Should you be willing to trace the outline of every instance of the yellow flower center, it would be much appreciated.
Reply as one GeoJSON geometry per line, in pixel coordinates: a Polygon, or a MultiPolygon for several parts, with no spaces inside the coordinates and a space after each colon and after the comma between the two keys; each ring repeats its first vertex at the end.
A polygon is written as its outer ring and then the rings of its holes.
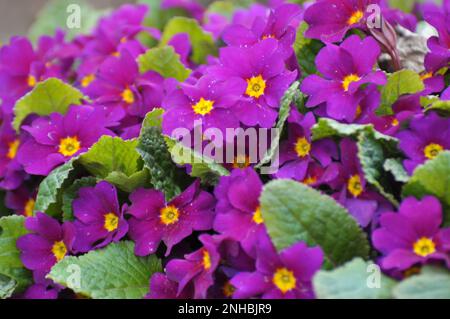
{"type": "Polygon", "coordinates": [[[392,127],[393,125],[394,127],[399,125],[400,123],[397,118],[393,118],[392,122],[391,123],[392,127]]]}
{"type": "Polygon", "coordinates": [[[421,80],[423,81],[428,79],[432,77],[433,77],[433,73],[432,72],[429,72],[422,74],[420,77],[421,80]]]}
{"type": "Polygon", "coordinates": [[[118,228],[119,224],[119,217],[115,214],[113,213],[109,213],[104,215],[104,227],[107,231],[112,232],[116,230],[118,228]]]}
{"type": "Polygon", "coordinates": [[[171,205],[165,207],[161,209],[160,213],[160,219],[163,224],[168,225],[174,224],[178,222],[179,218],[179,211],[176,206],[171,205]]]}
{"type": "Polygon", "coordinates": [[[358,105],[356,111],[356,119],[358,119],[362,113],[362,109],[360,105],[358,105]]]}
{"type": "Polygon", "coordinates": [[[262,95],[264,94],[266,87],[266,81],[261,77],[263,76],[259,75],[255,77],[251,77],[251,78],[246,80],[248,85],[246,90],[246,94],[251,97],[258,98],[262,95]]]}
{"type": "Polygon", "coordinates": [[[73,155],[79,151],[81,147],[81,144],[76,135],[72,137],[67,137],[60,140],[59,151],[63,156],[68,157],[69,157],[73,155]]]}
{"type": "Polygon", "coordinates": [[[125,36],[120,39],[120,43],[124,44],[125,43],[128,41],[127,37],[125,36]]]}
{"type": "Polygon", "coordinates": [[[31,199],[28,199],[24,207],[24,214],[26,217],[30,217],[33,216],[34,209],[35,205],[35,200],[33,198],[29,198],[31,199]]]}
{"type": "Polygon", "coordinates": [[[433,159],[439,155],[444,149],[441,145],[433,143],[431,143],[424,148],[424,153],[425,157],[429,159],[433,159]]]}
{"type": "Polygon", "coordinates": [[[224,296],[228,298],[232,297],[236,289],[230,282],[226,282],[222,289],[224,296]]]}
{"type": "Polygon", "coordinates": [[[83,88],[85,88],[89,86],[95,79],[96,78],[94,74],[91,74],[86,76],[81,80],[81,84],[83,88]]]}
{"type": "Polygon", "coordinates": [[[9,147],[7,155],[6,154],[7,158],[8,158],[12,160],[13,159],[16,157],[18,148],[20,144],[20,141],[17,139],[7,145],[9,146],[9,147]]]}
{"type": "Polygon", "coordinates": [[[134,95],[132,91],[128,88],[126,88],[122,93],[121,95],[124,102],[128,104],[133,104],[135,101],[134,95]]]}
{"type": "Polygon", "coordinates": [[[300,138],[298,138],[297,141],[295,145],[295,150],[298,156],[298,157],[302,158],[308,155],[310,155],[309,154],[311,150],[311,145],[304,136],[300,138]]]}
{"type": "Polygon", "coordinates": [[[353,175],[353,176],[349,178],[347,187],[349,191],[354,197],[358,197],[363,191],[363,188],[361,183],[361,179],[359,175],[353,175]]]}
{"type": "Polygon", "coordinates": [[[29,87],[33,87],[37,84],[37,80],[36,77],[32,76],[34,75],[29,75],[27,79],[27,83],[29,87]]]}
{"type": "Polygon", "coordinates": [[[317,181],[317,177],[313,176],[309,176],[307,177],[303,180],[303,184],[307,185],[311,185],[316,183],[317,181]]]}
{"type": "Polygon", "coordinates": [[[120,52],[116,51],[111,54],[112,56],[117,58],[120,57],[120,52]]]}
{"type": "Polygon", "coordinates": [[[271,38],[275,38],[275,35],[273,34],[267,34],[262,36],[262,40],[268,39],[271,38]]]}
{"type": "Polygon", "coordinates": [[[359,23],[364,16],[364,14],[361,10],[357,10],[359,11],[354,12],[350,17],[347,22],[348,25],[353,25],[359,23]]]}
{"type": "Polygon", "coordinates": [[[435,243],[430,239],[426,237],[422,237],[414,243],[413,248],[414,253],[418,255],[419,256],[425,257],[429,255],[434,253],[436,250],[435,243]]]}
{"type": "Polygon", "coordinates": [[[245,156],[241,155],[239,155],[235,157],[233,163],[233,168],[237,169],[241,169],[246,168],[250,166],[250,157],[246,155],[245,156]]]}
{"type": "Polygon", "coordinates": [[[199,102],[192,106],[193,109],[195,113],[203,116],[210,113],[212,111],[214,103],[214,101],[208,100],[203,99],[205,98],[200,98],[199,102]]]}
{"type": "Polygon", "coordinates": [[[259,205],[253,214],[253,218],[252,219],[254,223],[258,224],[258,225],[263,223],[264,221],[263,217],[261,213],[261,209],[259,205]]]}
{"type": "Polygon", "coordinates": [[[211,258],[209,253],[205,248],[203,251],[203,258],[202,263],[205,270],[209,270],[211,267],[211,258]]]}
{"type": "Polygon", "coordinates": [[[358,75],[354,74],[350,74],[343,79],[342,84],[343,89],[347,92],[349,89],[349,87],[352,83],[357,82],[361,79],[358,75]]]}
{"type": "Polygon", "coordinates": [[[67,252],[67,248],[63,241],[59,241],[55,242],[52,248],[52,252],[58,262],[60,261],[66,256],[67,252]]]}
{"type": "Polygon", "coordinates": [[[281,290],[284,293],[294,289],[296,286],[296,279],[293,272],[285,268],[279,268],[281,269],[277,269],[273,277],[273,282],[277,288],[281,290]]]}

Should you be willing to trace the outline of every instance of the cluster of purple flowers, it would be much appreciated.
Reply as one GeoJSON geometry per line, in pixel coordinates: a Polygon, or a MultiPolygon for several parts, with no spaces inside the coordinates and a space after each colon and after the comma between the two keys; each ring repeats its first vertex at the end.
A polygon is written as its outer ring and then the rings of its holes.
{"type": "Polygon", "coordinates": [[[390,8],[383,0],[318,0],[299,5],[283,1],[269,1],[270,5],[253,4],[249,8],[235,10],[232,17],[210,12],[194,1],[165,0],[161,9],[180,7],[220,44],[218,56],[209,56],[205,64],[196,64],[191,58],[193,39],[181,31],[168,41],[185,67],[193,71],[183,83],[154,71],[140,72],[137,58],[148,49],[141,40],[142,33],[158,42],[162,37],[161,31],[145,25],[148,9],[147,5],[125,5],[101,19],[93,32],[67,40],[61,30],[53,36],[42,36],[34,47],[26,37],[14,37],[0,48],[0,184],[8,208],[26,217],[25,226],[30,233],[19,238],[17,244],[23,265],[34,273],[34,283],[22,296],[28,298],[56,298],[63,288],[46,278],[52,267],[68,255],[81,255],[127,238],[135,242],[135,255],[142,257],[154,254],[163,259],[164,273],[156,273],[151,277],[148,298],[315,298],[311,279],[324,263],[324,254],[321,247],[299,242],[278,252],[267,231],[260,205],[260,197],[267,179],[292,179],[328,194],[344,207],[371,238],[383,270],[395,276],[427,263],[438,263],[450,269],[450,228],[443,228],[443,204],[434,196],[404,198],[397,208],[368,182],[361,164],[356,140],[352,137],[313,139],[313,128],[320,118],[329,118],[344,124],[371,124],[377,131],[399,140],[399,152],[403,153],[403,168],[411,176],[417,167],[450,149],[450,119],[435,111],[423,111],[421,99],[432,94],[444,101],[450,100],[450,89],[445,87],[445,75],[450,65],[450,0],[445,0],[442,6],[427,3],[416,6],[414,15],[390,8]],[[222,176],[216,185],[207,188],[197,179],[170,201],[161,190],[140,187],[127,195],[105,180],[79,189],[72,203],[73,219],[65,222],[34,209],[39,183],[56,168],[87,151],[103,136],[116,136],[126,140],[138,139],[145,115],[156,108],[163,108],[162,133],[170,137],[178,127],[193,131],[195,122],[201,120],[204,129],[217,128],[225,134],[225,129],[273,128],[277,123],[281,101],[287,89],[298,79],[306,103],[300,107],[292,103],[280,147],[280,168],[275,174],[262,177],[251,163],[232,165],[229,176],[222,176]],[[392,106],[392,114],[380,115],[377,111],[382,102],[380,90],[388,81],[387,70],[382,70],[378,62],[382,53],[393,54],[392,39],[370,30],[374,5],[380,10],[384,23],[392,28],[399,26],[414,31],[420,16],[437,30],[435,36],[429,38],[421,76],[425,89],[421,92],[403,95],[392,106]],[[65,114],[53,113],[47,116],[29,115],[18,131],[13,130],[14,104],[48,78],[57,78],[78,88],[85,96],[80,105],[71,105],[65,114]],[[322,47],[315,57],[316,74],[304,74],[293,46],[301,23],[307,23],[308,28],[304,35],[310,41],[321,41],[322,47]]]}

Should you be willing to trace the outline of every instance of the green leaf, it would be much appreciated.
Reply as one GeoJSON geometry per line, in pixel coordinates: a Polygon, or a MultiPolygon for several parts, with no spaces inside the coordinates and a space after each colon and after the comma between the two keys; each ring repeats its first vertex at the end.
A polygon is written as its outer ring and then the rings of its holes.
{"type": "Polygon", "coordinates": [[[395,286],[396,282],[388,277],[383,275],[379,267],[371,262],[367,262],[360,258],[356,258],[342,266],[331,271],[320,270],[313,278],[313,288],[318,299],[384,299],[391,298],[392,294],[392,288],[395,286]]]}
{"type": "Polygon", "coordinates": [[[395,138],[382,134],[375,130],[372,124],[363,125],[359,124],[346,124],[340,123],[334,120],[326,118],[320,118],[319,120],[312,129],[313,140],[319,140],[324,138],[333,137],[352,137],[356,138],[363,132],[373,133],[374,138],[384,141],[388,143],[396,143],[397,140],[395,138]]]}
{"type": "Polygon", "coordinates": [[[433,99],[429,99],[427,104],[425,106],[425,110],[426,112],[431,111],[437,111],[437,112],[446,116],[450,115],[450,100],[441,100],[437,97],[433,99]]]}
{"type": "Polygon", "coordinates": [[[116,186],[121,190],[125,192],[129,193],[133,192],[136,188],[148,186],[149,176],[149,172],[147,169],[143,169],[129,176],[128,176],[122,172],[115,171],[108,174],[104,179],[106,181],[116,186]]]}
{"type": "Polygon", "coordinates": [[[356,257],[368,258],[369,248],[367,237],[346,209],[341,206],[332,198],[322,194],[316,190],[300,183],[290,180],[276,180],[265,185],[260,199],[261,205],[261,212],[270,236],[276,247],[279,251],[298,242],[303,241],[310,245],[319,245],[324,252],[326,261],[333,266],[338,266],[356,257]]]}
{"type": "Polygon", "coordinates": [[[142,171],[143,167],[142,161],[140,156],[136,149],[139,140],[124,140],[118,137],[104,136],[88,150],[89,151],[81,155],[79,161],[91,174],[97,177],[111,182],[124,191],[128,192],[133,189],[145,185],[147,177],[147,173],[142,171]]]}
{"type": "Polygon", "coordinates": [[[147,113],[142,124],[142,128],[141,133],[142,134],[145,129],[149,127],[156,127],[161,128],[162,124],[162,117],[164,113],[164,109],[160,108],[156,108],[151,111],[152,112],[147,113]]]}
{"type": "Polygon", "coordinates": [[[139,257],[134,254],[134,243],[127,241],[109,244],[105,249],[92,251],[79,257],[68,256],[54,266],[47,277],[60,284],[71,289],[77,293],[95,299],[137,299],[142,298],[149,292],[149,280],[154,273],[162,270],[161,264],[155,255],[144,257],[139,257]],[[79,282],[75,277],[79,274],[79,282]]]}
{"type": "Polygon", "coordinates": [[[398,149],[398,140],[390,136],[382,134],[375,130],[373,125],[347,124],[343,124],[331,119],[320,118],[316,125],[312,128],[313,140],[317,140],[332,137],[350,137],[358,139],[358,155],[366,180],[394,205],[398,205],[394,192],[396,190],[391,186],[390,173],[384,169],[384,162],[386,158],[396,157],[402,155],[398,149]]]}
{"type": "Polygon", "coordinates": [[[91,147],[89,151],[80,156],[79,162],[93,175],[99,177],[105,177],[110,173],[116,171],[124,172],[128,176],[140,170],[141,168],[139,162],[140,157],[139,156],[135,149],[138,143],[137,139],[126,141],[118,137],[102,136],[100,140],[91,147]]]}
{"type": "Polygon", "coordinates": [[[187,33],[189,36],[193,51],[191,60],[197,64],[205,63],[207,56],[210,55],[217,56],[217,51],[212,34],[205,32],[196,20],[183,17],[173,17],[167,24],[162,35],[161,44],[166,45],[174,35],[181,33],[187,33]]]}
{"type": "Polygon", "coordinates": [[[262,160],[254,168],[260,168],[266,164],[271,162],[279,148],[280,141],[281,135],[290,111],[290,107],[294,100],[301,94],[298,88],[300,84],[297,80],[291,86],[285,93],[281,101],[281,104],[279,112],[278,121],[276,126],[277,132],[276,136],[273,138],[272,143],[270,148],[264,156],[262,160]]]}
{"type": "Polygon", "coordinates": [[[17,101],[14,108],[15,117],[13,121],[13,126],[18,132],[23,121],[29,114],[37,114],[41,116],[46,116],[52,113],[66,113],[70,105],[75,105],[80,104],[83,97],[83,95],[80,91],[56,78],[51,78],[38,83],[33,90],[17,101]]]}
{"type": "Polygon", "coordinates": [[[17,288],[17,283],[15,280],[0,274],[0,299],[6,299],[12,296],[14,292],[17,288]]]}
{"type": "Polygon", "coordinates": [[[312,40],[310,38],[306,38],[305,36],[305,32],[306,32],[308,28],[308,24],[304,21],[302,21],[302,22],[297,29],[295,43],[294,41],[293,47],[296,54],[299,54],[304,47],[311,43],[312,40]]]}
{"type": "Polygon", "coordinates": [[[389,0],[389,6],[394,9],[399,9],[404,12],[409,13],[411,13],[414,7],[414,5],[418,2],[415,0],[389,0]]]}
{"type": "Polygon", "coordinates": [[[56,168],[43,180],[39,186],[38,192],[34,209],[34,212],[42,212],[47,213],[51,205],[57,203],[60,195],[60,191],[65,183],[69,180],[70,173],[74,170],[74,163],[78,158],[73,158],[68,162],[63,165],[56,168]]]}
{"type": "Polygon", "coordinates": [[[188,78],[192,71],[188,69],[182,64],[180,60],[180,56],[174,51],[173,47],[169,46],[164,46],[166,47],[155,48],[147,50],[144,54],[140,55],[137,59],[139,67],[141,73],[145,73],[151,70],[156,72],[165,78],[174,78],[181,82],[183,82],[188,78]]]}
{"type": "Polygon", "coordinates": [[[24,226],[25,218],[22,216],[15,215],[11,216],[0,218],[0,275],[7,277],[15,281],[17,288],[17,292],[21,292],[32,283],[32,276],[31,272],[25,269],[20,259],[20,252],[15,245],[18,238],[28,233],[24,226]]]}
{"type": "Polygon", "coordinates": [[[322,42],[318,40],[307,38],[304,35],[309,25],[305,22],[302,22],[298,28],[296,35],[296,39],[294,43],[294,48],[296,56],[302,72],[301,77],[303,79],[309,75],[318,73],[315,62],[315,59],[318,53],[324,46],[322,42]]]}
{"type": "Polygon", "coordinates": [[[410,177],[404,168],[401,162],[402,161],[401,159],[397,159],[389,158],[384,162],[383,166],[384,170],[391,173],[396,181],[404,183],[408,182],[410,177]]]}
{"type": "Polygon", "coordinates": [[[161,0],[138,0],[137,3],[143,3],[149,5],[149,11],[144,23],[146,27],[147,26],[154,27],[158,29],[163,29],[166,24],[169,20],[175,16],[187,16],[189,15],[187,11],[181,8],[171,8],[165,9],[161,8],[161,0]]]}
{"type": "Polygon", "coordinates": [[[430,266],[423,268],[420,274],[408,278],[399,283],[394,289],[393,292],[394,297],[400,299],[450,299],[450,273],[446,270],[430,266]]]}
{"type": "Polygon", "coordinates": [[[173,162],[179,165],[191,165],[192,169],[190,175],[193,177],[199,177],[204,183],[214,185],[218,182],[219,177],[223,176],[227,176],[230,174],[228,170],[221,165],[217,163],[212,159],[199,154],[194,150],[185,146],[178,142],[166,136],[165,140],[172,158],[173,162]]]}
{"type": "Polygon", "coordinates": [[[422,91],[425,87],[423,82],[420,77],[420,75],[413,71],[405,69],[391,74],[388,78],[387,84],[381,88],[381,105],[377,111],[377,115],[393,115],[392,105],[397,101],[400,96],[407,94],[413,94],[422,91]]]}
{"type": "Polygon", "coordinates": [[[168,201],[182,192],[176,180],[178,168],[173,162],[164,137],[161,132],[160,121],[163,110],[161,109],[157,109],[146,116],[137,148],[137,150],[143,159],[145,167],[149,168],[151,182],[154,188],[164,192],[168,201]]]}
{"type": "MultiPolygon", "coordinates": [[[[235,10],[235,4],[231,1],[213,1],[209,6],[206,11],[205,17],[208,18],[208,15],[211,13],[219,14],[226,17],[230,21],[232,17],[235,10]]],[[[235,1],[238,2],[240,1],[235,1]]]]}
{"type": "Polygon", "coordinates": [[[73,216],[72,201],[78,196],[78,192],[80,188],[85,187],[91,186],[91,187],[96,185],[97,181],[96,177],[85,177],[74,181],[72,185],[63,191],[62,200],[63,221],[71,221],[74,219],[73,216]]]}
{"type": "Polygon", "coordinates": [[[30,28],[29,35],[33,42],[36,42],[39,37],[43,35],[53,35],[57,29],[62,29],[65,31],[67,39],[70,40],[79,34],[87,34],[94,28],[99,18],[107,12],[106,10],[98,10],[92,7],[87,1],[79,0],[53,0],[48,2],[38,14],[37,18],[30,28]],[[81,23],[79,28],[75,27],[69,28],[67,22],[71,22],[77,11],[68,11],[70,5],[74,5],[78,5],[80,9],[80,21],[81,23]]]}
{"type": "Polygon", "coordinates": [[[427,195],[431,195],[437,197],[441,202],[443,206],[444,216],[444,223],[446,226],[450,226],[450,151],[444,151],[435,158],[426,162],[422,165],[416,168],[408,183],[403,188],[402,195],[405,197],[410,196],[414,196],[418,198],[421,198],[427,195]]]}
{"type": "Polygon", "coordinates": [[[373,186],[387,199],[395,206],[399,204],[394,194],[394,189],[392,189],[392,185],[383,166],[386,158],[389,156],[396,155],[395,150],[397,146],[397,141],[392,138],[392,141],[388,139],[382,140],[376,139],[374,136],[374,132],[366,132],[364,131],[359,135],[357,144],[358,148],[358,157],[366,180],[373,186]]]}

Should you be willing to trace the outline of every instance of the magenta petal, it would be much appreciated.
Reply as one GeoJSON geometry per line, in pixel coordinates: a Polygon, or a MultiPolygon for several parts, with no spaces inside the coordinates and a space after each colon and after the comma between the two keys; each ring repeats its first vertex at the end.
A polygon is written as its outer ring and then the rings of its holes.
{"type": "Polygon", "coordinates": [[[415,255],[412,250],[407,250],[397,249],[384,258],[381,263],[383,268],[387,269],[391,269],[395,268],[401,270],[405,270],[409,268],[415,264],[422,261],[422,257],[415,255]]]}
{"type": "Polygon", "coordinates": [[[228,196],[230,201],[233,206],[245,212],[254,212],[259,205],[259,196],[262,189],[262,183],[255,171],[251,169],[247,169],[245,175],[236,179],[230,189],[228,196]]]}
{"type": "Polygon", "coordinates": [[[272,286],[269,280],[266,279],[265,276],[257,272],[253,273],[245,273],[243,272],[238,274],[232,278],[231,283],[236,289],[233,295],[233,299],[247,299],[252,297],[256,297],[260,295],[266,291],[272,286]]]}

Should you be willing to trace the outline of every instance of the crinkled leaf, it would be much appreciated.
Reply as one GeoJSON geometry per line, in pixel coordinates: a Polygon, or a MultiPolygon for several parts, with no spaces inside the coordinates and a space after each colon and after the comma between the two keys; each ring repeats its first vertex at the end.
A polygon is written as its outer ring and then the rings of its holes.
{"type": "Polygon", "coordinates": [[[104,136],[88,150],[89,151],[81,155],[79,161],[92,175],[106,180],[114,184],[121,189],[128,192],[136,187],[145,186],[147,174],[143,169],[142,159],[136,149],[138,143],[138,139],[132,140],[124,140],[118,137],[104,136]]]}
{"type": "Polygon", "coordinates": [[[9,277],[0,274],[0,299],[6,299],[12,296],[17,287],[17,282],[13,279],[9,277]]]}
{"type": "Polygon", "coordinates": [[[279,112],[278,121],[276,127],[276,135],[272,139],[271,147],[264,156],[262,160],[256,166],[257,169],[271,162],[277,152],[278,152],[281,135],[287,119],[289,115],[291,105],[297,97],[301,94],[298,88],[300,84],[297,80],[291,86],[285,93],[281,101],[281,104],[279,112]]]}
{"type": "Polygon", "coordinates": [[[64,184],[69,178],[70,174],[74,169],[74,164],[77,159],[78,158],[74,158],[69,161],[63,165],[58,167],[51,172],[41,183],[39,187],[35,205],[34,212],[42,212],[46,213],[49,209],[52,204],[56,204],[59,200],[60,192],[64,184]]]}
{"type": "Polygon", "coordinates": [[[141,134],[143,133],[146,128],[152,127],[156,127],[161,128],[162,124],[162,117],[164,113],[164,109],[160,108],[155,108],[150,112],[146,114],[146,116],[143,121],[142,126],[141,134]]]}
{"type": "Polygon", "coordinates": [[[20,252],[15,245],[18,238],[28,233],[24,226],[25,218],[22,216],[14,215],[0,218],[0,275],[14,280],[17,287],[17,292],[22,291],[31,284],[32,280],[31,272],[25,269],[20,259],[20,252]]]}
{"type": "Polygon", "coordinates": [[[169,46],[164,47],[156,48],[149,49],[143,54],[139,56],[137,60],[139,65],[140,72],[144,73],[151,70],[156,72],[165,78],[174,78],[181,82],[185,81],[189,76],[192,71],[183,65],[180,60],[180,56],[174,51],[173,47],[169,46]]]}
{"type": "Polygon", "coordinates": [[[14,108],[15,117],[13,121],[13,127],[18,131],[25,118],[31,114],[37,114],[41,116],[46,116],[52,113],[66,113],[70,105],[80,104],[83,97],[83,95],[80,91],[56,78],[50,78],[36,85],[33,90],[17,101],[14,108]]]}
{"type": "Polygon", "coordinates": [[[79,257],[68,256],[54,266],[47,277],[62,285],[71,289],[79,294],[96,299],[137,299],[142,298],[149,292],[149,280],[154,273],[162,270],[161,263],[155,255],[144,257],[139,257],[134,254],[134,243],[127,241],[115,243],[109,245],[104,249],[92,251],[79,257]]]}
{"type": "Polygon", "coordinates": [[[321,270],[313,277],[313,287],[317,298],[322,299],[384,299],[391,298],[392,294],[392,288],[395,286],[396,282],[388,277],[383,275],[379,267],[371,262],[367,262],[360,258],[356,258],[351,261],[333,270],[329,271],[321,270]]]}
{"type": "Polygon", "coordinates": [[[425,112],[431,111],[435,111],[445,116],[446,116],[450,115],[450,100],[442,100],[437,97],[422,97],[421,99],[421,103],[425,108],[425,112]]]}
{"type": "Polygon", "coordinates": [[[400,96],[407,94],[413,94],[422,91],[425,87],[423,82],[420,77],[415,71],[405,69],[394,73],[388,76],[388,80],[386,85],[381,88],[381,105],[377,111],[378,115],[393,115],[392,105],[397,101],[400,96]]]}
{"type": "Polygon", "coordinates": [[[333,137],[357,137],[362,132],[368,132],[373,134],[374,138],[385,141],[388,143],[393,143],[398,141],[394,138],[380,133],[374,129],[373,125],[369,124],[364,125],[360,124],[346,124],[340,123],[332,119],[326,118],[320,118],[318,122],[312,127],[313,140],[319,140],[324,138],[333,137]]]}
{"type": "Polygon", "coordinates": [[[150,181],[155,189],[163,191],[165,194],[167,199],[169,200],[179,194],[181,190],[176,180],[178,168],[173,162],[164,137],[161,132],[160,121],[163,110],[161,109],[157,109],[147,115],[142,129],[137,150],[143,159],[145,167],[147,167],[150,172],[150,181]]]}
{"type": "Polygon", "coordinates": [[[78,196],[78,192],[80,188],[90,186],[95,186],[98,180],[94,177],[85,177],[74,181],[72,185],[63,191],[62,200],[63,221],[71,221],[74,219],[73,216],[72,201],[78,196]]]}
{"type": "Polygon", "coordinates": [[[296,39],[293,46],[296,54],[297,60],[300,66],[302,73],[301,75],[302,79],[312,74],[316,74],[318,72],[316,67],[315,60],[318,53],[324,46],[322,42],[318,40],[306,38],[304,34],[308,27],[307,22],[302,22],[298,28],[296,35],[296,39]]]}
{"type": "Polygon", "coordinates": [[[140,157],[135,149],[138,143],[137,139],[126,141],[118,137],[104,136],[88,150],[89,151],[80,156],[79,162],[92,174],[99,177],[105,177],[110,173],[116,171],[124,172],[128,176],[136,172],[141,169],[139,161],[140,157]]]}
{"type": "Polygon", "coordinates": [[[276,247],[279,251],[300,241],[304,241],[310,245],[318,245],[323,249],[328,265],[337,266],[356,257],[368,258],[369,248],[367,237],[346,209],[341,206],[332,198],[322,194],[316,190],[300,183],[290,180],[276,180],[265,185],[260,199],[261,205],[261,211],[270,236],[276,247]]]}
{"type": "Polygon", "coordinates": [[[166,136],[165,139],[167,145],[173,161],[177,164],[182,166],[185,165],[191,165],[191,170],[190,175],[193,177],[199,177],[204,183],[212,185],[216,184],[221,176],[229,176],[229,171],[221,165],[217,163],[212,159],[199,154],[194,150],[185,146],[181,143],[174,140],[166,136]]]}
{"type": "Polygon", "coordinates": [[[401,282],[394,288],[393,293],[394,297],[400,299],[450,299],[450,273],[446,270],[434,267],[424,267],[420,274],[407,278],[401,282]]]}
{"type": "Polygon", "coordinates": [[[414,196],[418,198],[421,198],[427,195],[431,195],[437,197],[441,202],[443,206],[445,225],[450,225],[450,151],[444,151],[435,158],[426,162],[422,165],[416,168],[408,183],[403,187],[403,191],[402,193],[404,197],[410,196],[414,196]]]}
{"type": "Polygon", "coordinates": [[[192,47],[192,61],[198,64],[206,63],[205,62],[208,55],[217,55],[217,48],[215,45],[214,40],[211,34],[203,30],[203,29],[196,20],[183,17],[173,17],[167,24],[162,35],[161,44],[166,45],[174,35],[181,33],[188,33],[192,47]]]}
{"type": "Polygon", "coordinates": [[[343,124],[331,119],[320,118],[317,124],[312,128],[313,140],[317,140],[330,137],[350,137],[358,139],[358,155],[367,181],[373,186],[384,196],[395,205],[398,204],[396,198],[395,189],[391,187],[390,173],[384,169],[384,162],[386,158],[394,157],[400,155],[398,148],[398,140],[390,136],[382,134],[375,130],[373,125],[349,124],[343,124]]]}
{"type": "Polygon", "coordinates": [[[384,163],[387,156],[396,155],[394,151],[398,143],[394,139],[390,140],[389,139],[381,140],[375,138],[373,132],[368,132],[364,131],[359,135],[357,144],[358,150],[358,157],[366,180],[373,186],[387,199],[394,205],[398,207],[398,202],[395,196],[395,190],[392,186],[392,184],[388,174],[384,169],[384,163]]]}
{"type": "Polygon", "coordinates": [[[408,182],[410,177],[404,168],[402,164],[400,159],[389,158],[388,160],[387,158],[383,165],[384,170],[391,173],[396,181],[404,183],[408,182]]]}
{"type": "Polygon", "coordinates": [[[115,171],[108,174],[104,179],[106,181],[117,186],[121,190],[125,192],[129,193],[133,192],[137,188],[149,186],[149,172],[146,168],[139,171],[129,176],[128,176],[122,172],[115,171]]]}

